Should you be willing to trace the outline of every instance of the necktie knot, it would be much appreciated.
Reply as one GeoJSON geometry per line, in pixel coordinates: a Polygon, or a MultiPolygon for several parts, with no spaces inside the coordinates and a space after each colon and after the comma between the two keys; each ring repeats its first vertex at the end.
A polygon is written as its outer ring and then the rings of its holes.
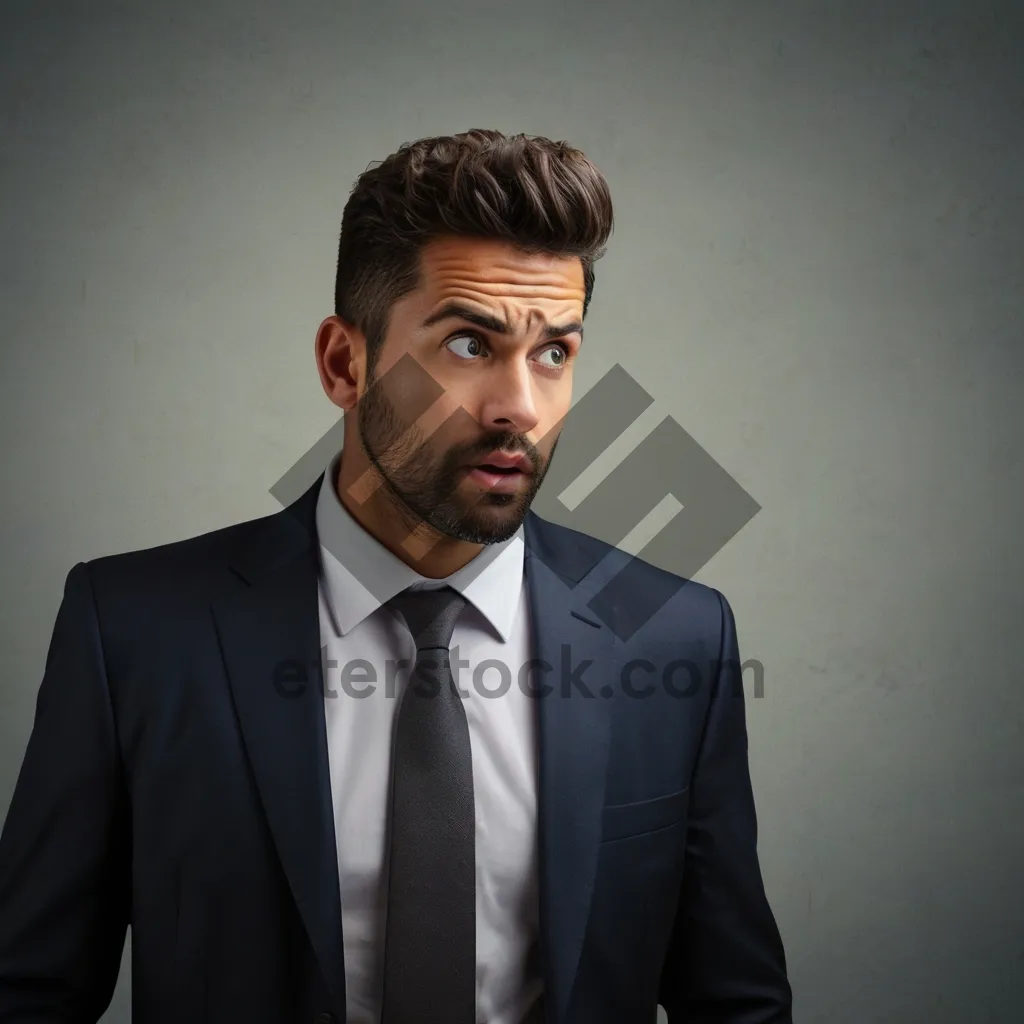
{"type": "Polygon", "coordinates": [[[425,650],[449,648],[457,620],[466,603],[466,598],[449,586],[441,588],[419,589],[408,589],[401,592],[389,602],[389,606],[400,613],[411,633],[418,653],[425,650]]]}

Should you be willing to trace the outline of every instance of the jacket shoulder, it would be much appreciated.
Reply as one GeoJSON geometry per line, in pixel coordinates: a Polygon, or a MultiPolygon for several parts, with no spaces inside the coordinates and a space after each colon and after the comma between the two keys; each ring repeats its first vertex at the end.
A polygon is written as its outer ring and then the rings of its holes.
{"type": "Polygon", "coordinates": [[[674,573],[597,537],[531,514],[534,553],[567,578],[623,606],[632,605],[641,616],[644,607],[662,609],[669,615],[700,613],[702,619],[710,616],[717,622],[726,601],[724,595],[714,587],[674,573]]]}
{"type": "Polygon", "coordinates": [[[147,606],[166,612],[184,603],[202,600],[204,604],[238,585],[240,579],[232,570],[233,563],[246,552],[272,549],[274,540],[280,536],[289,509],[285,508],[276,512],[214,529],[197,535],[144,548],[110,554],[84,560],[83,568],[91,583],[98,607],[114,613],[137,611],[147,606]]]}

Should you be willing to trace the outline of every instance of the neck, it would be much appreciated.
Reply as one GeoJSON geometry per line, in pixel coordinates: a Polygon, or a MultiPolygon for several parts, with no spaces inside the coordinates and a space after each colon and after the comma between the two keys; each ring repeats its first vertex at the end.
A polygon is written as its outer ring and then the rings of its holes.
{"type": "Polygon", "coordinates": [[[346,441],[341,454],[340,464],[333,485],[342,505],[362,527],[397,557],[424,577],[431,579],[445,578],[470,562],[484,547],[480,544],[473,544],[446,536],[413,515],[390,490],[358,441],[346,441]]]}

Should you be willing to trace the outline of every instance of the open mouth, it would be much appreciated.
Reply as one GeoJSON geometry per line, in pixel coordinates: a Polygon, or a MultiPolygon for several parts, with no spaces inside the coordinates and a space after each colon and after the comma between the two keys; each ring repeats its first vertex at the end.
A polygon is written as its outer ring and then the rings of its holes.
{"type": "Polygon", "coordinates": [[[490,491],[509,494],[516,492],[523,486],[523,481],[528,477],[525,471],[516,466],[498,466],[490,464],[480,464],[469,467],[469,478],[490,491]]]}

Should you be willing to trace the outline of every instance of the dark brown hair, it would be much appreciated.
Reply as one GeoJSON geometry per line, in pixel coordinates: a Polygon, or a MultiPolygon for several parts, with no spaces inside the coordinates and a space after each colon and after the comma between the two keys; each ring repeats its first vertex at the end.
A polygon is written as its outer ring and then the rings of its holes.
{"type": "Polygon", "coordinates": [[[563,142],[523,135],[506,136],[495,130],[478,129],[451,136],[426,138],[402,145],[398,151],[361,174],[353,187],[342,216],[335,291],[335,314],[365,333],[371,365],[384,339],[392,304],[418,286],[420,249],[431,239],[448,235],[505,239],[527,254],[545,253],[580,257],[584,273],[584,317],[592,297],[594,278],[593,263],[602,256],[613,227],[613,209],[606,179],[582,152],[563,142]]]}

